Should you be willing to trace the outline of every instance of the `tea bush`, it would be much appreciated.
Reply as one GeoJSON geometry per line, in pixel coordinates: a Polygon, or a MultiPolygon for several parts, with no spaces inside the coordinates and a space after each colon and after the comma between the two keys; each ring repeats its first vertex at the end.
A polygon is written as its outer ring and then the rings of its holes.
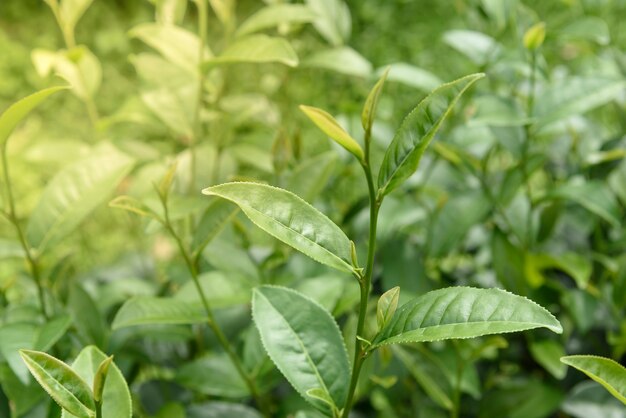
{"type": "Polygon", "coordinates": [[[624,211],[626,203],[626,0],[575,0],[544,2],[527,0],[387,1],[305,0],[301,1],[201,0],[96,1],[90,0],[4,0],[0,5],[0,150],[2,161],[0,236],[0,417],[158,418],[257,417],[521,417],[626,418],[626,274],[624,211]]]}

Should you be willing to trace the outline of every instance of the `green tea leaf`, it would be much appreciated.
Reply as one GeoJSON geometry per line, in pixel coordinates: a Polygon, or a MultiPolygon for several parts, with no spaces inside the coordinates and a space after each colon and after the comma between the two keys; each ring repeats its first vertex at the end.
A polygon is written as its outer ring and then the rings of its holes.
{"type": "Polygon", "coordinates": [[[108,329],[104,318],[90,294],[86,292],[82,286],[75,284],[70,288],[68,300],[68,307],[73,319],[74,326],[83,339],[83,340],[100,347],[104,347],[108,337],[108,329]]]}
{"type": "Polygon", "coordinates": [[[369,93],[363,108],[361,118],[362,126],[366,132],[371,131],[378,103],[378,100],[383,88],[388,75],[390,71],[390,67],[388,67],[369,93]]]}
{"type": "Polygon", "coordinates": [[[108,376],[108,372],[113,359],[112,355],[101,362],[95,374],[93,382],[93,388],[94,400],[97,402],[101,402],[103,398],[103,392],[106,382],[108,376]]]}
{"type": "Polygon", "coordinates": [[[462,94],[476,81],[482,78],[485,74],[473,74],[441,86],[435,90],[417,105],[404,120],[394,137],[385,154],[378,178],[379,195],[381,196],[389,193],[396,188],[416,171],[422,155],[462,94]]]}
{"type": "Polygon", "coordinates": [[[321,109],[309,106],[300,105],[299,108],[315,125],[327,135],[360,160],[363,161],[364,157],[364,153],[361,147],[356,140],[351,137],[339,124],[333,116],[321,109]]]}
{"type": "Polygon", "coordinates": [[[40,328],[34,343],[34,349],[41,351],[47,351],[52,348],[57,341],[62,337],[73,322],[71,316],[66,314],[62,314],[56,317],[51,318],[40,328]]]}
{"type": "MultiPolygon", "coordinates": [[[[390,68],[387,80],[391,82],[396,82],[427,92],[429,92],[435,89],[440,85],[444,83],[442,80],[432,73],[421,68],[402,62],[390,64],[387,68],[390,68]]],[[[377,76],[381,76],[387,69],[381,68],[376,71],[377,76]]]]}
{"type": "Polygon", "coordinates": [[[207,321],[206,315],[202,309],[201,305],[190,304],[189,302],[170,298],[161,298],[145,296],[137,296],[127,301],[120,309],[117,313],[113,321],[112,326],[113,330],[130,326],[152,324],[189,324],[202,323],[207,321]]]}
{"type": "Polygon", "coordinates": [[[204,356],[185,364],[179,368],[176,374],[175,381],[181,385],[202,394],[230,398],[245,398],[249,396],[249,391],[244,381],[233,364],[228,358],[226,354],[214,354],[204,356]]]}
{"type": "Polygon", "coordinates": [[[288,41],[282,38],[266,36],[268,35],[257,34],[238,39],[229,46],[219,55],[205,62],[204,66],[209,68],[214,65],[240,63],[268,63],[275,62],[284,64],[291,67],[296,67],[299,61],[295,51],[288,41]]]}
{"type": "Polygon", "coordinates": [[[178,134],[188,138],[192,138],[194,134],[193,129],[192,113],[189,107],[189,103],[194,101],[196,92],[192,85],[188,85],[177,89],[162,88],[141,92],[140,96],[142,101],[145,105],[151,111],[170,129],[178,134]]]}
{"type": "Polygon", "coordinates": [[[134,161],[129,157],[110,145],[106,143],[97,147],[92,155],[62,170],[49,182],[42,195],[38,204],[31,214],[26,231],[27,239],[31,245],[41,251],[58,242],[79,225],[83,220],[112,193],[119,183],[131,169],[134,161]]]}
{"type": "Polygon", "coordinates": [[[337,155],[334,151],[329,151],[303,161],[293,169],[287,188],[305,201],[312,202],[326,186],[329,179],[337,162],[337,155]]]}
{"type": "Polygon", "coordinates": [[[283,24],[296,24],[309,23],[315,20],[317,16],[311,9],[304,5],[296,4],[274,4],[263,8],[251,16],[241,24],[236,32],[237,36],[242,36],[259,31],[279,26],[283,24]]]}
{"type": "Polygon", "coordinates": [[[63,24],[69,28],[73,31],[77,23],[91,4],[92,4],[93,0],[62,0],[60,3],[60,13],[62,17],[63,24]]]}
{"type": "MultiPolygon", "coordinates": [[[[172,25],[163,25],[152,23],[145,23],[135,27],[129,32],[129,36],[138,38],[159,52],[165,58],[169,61],[192,74],[197,75],[200,62],[200,40],[196,35],[182,28],[172,25]]],[[[207,58],[212,56],[211,51],[205,47],[203,54],[203,58],[207,58]]]]}
{"type": "Polygon", "coordinates": [[[255,409],[241,404],[217,401],[214,401],[191,405],[188,409],[186,417],[189,418],[263,418],[255,409]]]}
{"type": "Polygon", "coordinates": [[[351,29],[351,19],[349,7],[343,0],[306,0],[306,5],[318,16],[313,23],[317,31],[329,42],[335,46],[341,45],[347,41],[350,35],[351,29]]]}
{"type": "MultiPolygon", "coordinates": [[[[123,375],[115,363],[113,361],[109,367],[106,380],[104,382],[102,397],[102,418],[131,418],[132,414],[132,403],[129,389],[123,375]]],[[[72,368],[84,381],[94,385],[93,391],[96,391],[95,383],[100,367],[103,363],[111,358],[94,346],[86,346],[79,354],[73,363],[72,368]]],[[[68,411],[64,411],[61,418],[76,418],[68,411]]]]}
{"type": "Polygon", "coordinates": [[[393,352],[408,370],[418,383],[430,397],[434,401],[443,408],[450,410],[454,407],[451,399],[446,393],[446,388],[442,388],[441,386],[424,367],[424,365],[408,352],[400,347],[397,346],[393,348],[393,352]]]}
{"type": "Polygon", "coordinates": [[[452,30],[445,32],[443,38],[444,42],[454,49],[468,58],[478,66],[482,66],[486,64],[496,56],[501,51],[501,45],[493,38],[483,33],[470,30],[452,30]]]}
{"type": "Polygon", "coordinates": [[[466,287],[452,287],[429,292],[405,304],[397,310],[393,318],[374,340],[374,346],[408,342],[427,342],[448,339],[471,338],[485,335],[520,331],[543,327],[557,333],[562,333],[562,327],[553,315],[545,309],[529,299],[515,295],[500,289],[481,289],[466,287]]]}
{"type": "Polygon", "coordinates": [[[623,94],[626,81],[622,79],[615,79],[603,77],[571,77],[555,82],[539,94],[535,101],[533,116],[537,121],[535,126],[540,127],[564,118],[584,113],[614,100],[623,94]]]}
{"type": "Polygon", "coordinates": [[[48,393],[61,407],[79,418],[95,418],[95,405],[91,390],[85,381],[75,372],[71,368],[61,361],[45,353],[36,351],[26,350],[20,350],[20,354],[31,373],[39,383],[48,393]]]}
{"type": "Polygon", "coordinates": [[[582,183],[572,182],[556,186],[549,190],[542,200],[548,200],[565,199],[579,204],[591,212],[597,215],[616,227],[621,226],[619,205],[615,197],[605,182],[599,181],[590,181],[582,183]]]}
{"type": "Polygon", "coordinates": [[[0,148],[4,147],[7,140],[17,125],[33,110],[46,99],[53,94],[60,91],[68,89],[68,87],[60,86],[41,90],[24,98],[13,104],[0,115],[0,148]]]}
{"type": "Polygon", "coordinates": [[[36,348],[34,344],[38,331],[37,326],[31,323],[12,323],[0,326],[0,353],[16,377],[25,385],[29,383],[29,374],[27,369],[20,357],[19,350],[24,348],[29,349],[36,348]]]}
{"type": "Polygon", "coordinates": [[[588,355],[573,355],[560,358],[562,362],[581,371],[595,381],[599,383],[603,386],[615,397],[626,405],[626,368],[613,360],[603,357],[588,355]]]}
{"type": "Polygon", "coordinates": [[[530,343],[529,348],[533,358],[551,374],[558,379],[562,379],[565,377],[567,370],[566,366],[558,360],[565,354],[565,351],[563,345],[557,341],[553,340],[545,339],[543,340],[534,341],[530,343]]]}
{"type": "Polygon", "coordinates": [[[253,294],[252,310],[255,323],[260,333],[263,344],[273,362],[297,391],[308,401],[322,411],[328,412],[329,406],[317,396],[313,398],[306,393],[313,389],[322,390],[336,405],[343,406],[346,401],[350,373],[347,352],[337,325],[331,315],[315,302],[291,289],[271,286],[263,286],[256,289],[253,294]]]}
{"type": "Polygon", "coordinates": [[[218,196],[231,201],[239,206],[242,210],[258,227],[301,252],[319,262],[342,271],[353,272],[351,264],[350,241],[340,228],[324,215],[312,206],[295,195],[285,190],[257,183],[240,182],[223,184],[204,189],[202,194],[218,196]]]}
{"type": "Polygon", "coordinates": [[[600,45],[608,45],[610,42],[610,30],[606,22],[602,19],[596,16],[585,16],[570,23],[562,29],[558,31],[559,38],[566,40],[587,40],[595,42],[600,45]]]}
{"type": "Polygon", "coordinates": [[[379,299],[377,305],[377,322],[379,329],[382,329],[389,321],[395,313],[397,308],[400,292],[400,287],[397,286],[385,292],[379,299]]]}
{"type": "Polygon", "coordinates": [[[100,88],[102,80],[102,67],[100,62],[96,56],[84,45],[80,45],[68,50],[52,51],[40,49],[34,49],[31,55],[33,62],[38,73],[41,77],[45,77],[52,71],[69,83],[74,94],[83,100],[90,100],[100,88]]]}
{"type": "Polygon", "coordinates": [[[309,56],[303,61],[302,66],[323,69],[332,71],[350,76],[366,78],[370,76],[373,70],[372,64],[368,60],[355,50],[346,46],[323,50],[316,52],[309,56]]]}

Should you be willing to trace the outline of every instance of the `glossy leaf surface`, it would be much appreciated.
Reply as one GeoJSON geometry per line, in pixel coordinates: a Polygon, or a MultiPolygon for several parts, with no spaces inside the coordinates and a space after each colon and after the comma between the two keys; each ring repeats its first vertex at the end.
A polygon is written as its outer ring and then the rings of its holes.
{"type": "Polygon", "coordinates": [[[481,289],[465,287],[453,287],[431,291],[399,307],[393,318],[374,340],[374,345],[381,345],[408,342],[424,342],[448,339],[471,338],[485,335],[520,331],[543,327],[557,333],[562,333],[562,326],[551,313],[531,300],[499,289],[481,289]]]}
{"type": "Polygon", "coordinates": [[[350,249],[350,241],[339,227],[315,208],[292,193],[285,190],[257,183],[236,182],[224,184],[203,189],[203,194],[218,196],[231,201],[239,206],[246,215],[259,227],[268,233],[319,262],[342,271],[352,272],[350,249]]]}
{"type": "Polygon", "coordinates": [[[67,365],[61,361],[45,353],[36,351],[26,350],[21,350],[20,353],[30,372],[51,397],[65,410],[80,418],[95,418],[95,405],[91,390],[85,381],[67,365]]]}
{"type": "Polygon", "coordinates": [[[328,411],[329,407],[326,402],[320,400],[318,396],[312,397],[306,394],[311,390],[322,390],[340,408],[346,401],[350,375],[348,357],[338,326],[330,314],[314,301],[295,291],[287,288],[267,286],[262,286],[254,290],[252,306],[254,321],[260,333],[263,344],[271,359],[296,390],[308,401],[321,411],[328,411]]]}
{"type": "Polygon", "coordinates": [[[599,383],[603,386],[615,397],[626,405],[626,368],[613,360],[603,357],[588,355],[573,355],[560,358],[562,362],[581,371],[595,381],[599,383]]]}
{"type": "Polygon", "coordinates": [[[435,90],[416,106],[403,121],[385,154],[378,178],[379,195],[387,194],[396,188],[405,180],[414,173],[424,152],[462,94],[476,81],[485,76],[482,74],[473,74],[441,86],[435,90]]]}

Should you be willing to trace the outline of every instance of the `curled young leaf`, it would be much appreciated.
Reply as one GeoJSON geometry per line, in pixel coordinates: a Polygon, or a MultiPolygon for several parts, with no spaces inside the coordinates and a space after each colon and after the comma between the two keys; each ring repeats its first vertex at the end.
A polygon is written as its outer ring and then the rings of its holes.
{"type": "Polygon", "coordinates": [[[416,171],[421,157],[446,118],[461,96],[473,83],[485,76],[481,73],[466,76],[450,83],[445,84],[439,87],[418,104],[416,108],[412,110],[402,123],[385,154],[378,177],[379,196],[384,196],[396,188],[416,171]]]}
{"type": "Polygon", "coordinates": [[[377,306],[377,323],[380,330],[391,320],[397,309],[400,292],[400,287],[396,286],[386,292],[379,298],[377,306]]]}
{"type": "MultiPolygon", "coordinates": [[[[132,403],[129,389],[123,375],[114,362],[110,361],[111,357],[109,357],[95,346],[91,345],[83,348],[72,364],[72,369],[86,382],[93,382],[93,390],[94,394],[100,393],[101,395],[99,402],[101,407],[101,415],[97,418],[131,418],[132,414],[132,403]],[[103,377],[103,368],[107,368],[106,376],[106,380],[100,380],[99,376],[103,377]]],[[[63,411],[61,418],[76,418],[67,411],[63,411]]]]}
{"type": "Polygon", "coordinates": [[[93,384],[93,388],[94,400],[99,403],[102,402],[102,397],[106,380],[108,375],[109,368],[113,360],[113,356],[109,356],[101,362],[95,374],[93,384]]]}
{"type": "Polygon", "coordinates": [[[239,206],[252,222],[268,233],[299,251],[319,262],[339,270],[354,273],[354,268],[351,264],[351,248],[350,241],[340,228],[327,217],[312,206],[294,194],[282,189],[258,183],[238,182],[232,182],[210,187],[203,190],[203,194],[218,196],[231,201],[239,206]]]}
{"type": "Polygon", "coordinates": [[[300,109],[310,120],[314,122],[316,126],[332,139],[360,160],[361,162],[364,158],[364,153],[361,147],[356,140],[351,137],[339,124],[333,116],[321,109],[309,106],[300,105],[300,109]]]}
{"type": "Polygon", "coordinates": [[[383,88],[391,67],[387,67],[378,81],[374,86],[370,92],[366,100],[362,113],[361,119],[363,128],[367,132],[371,130],[374,120],[376,110],[378,104],[378,100],[383,88]]]}

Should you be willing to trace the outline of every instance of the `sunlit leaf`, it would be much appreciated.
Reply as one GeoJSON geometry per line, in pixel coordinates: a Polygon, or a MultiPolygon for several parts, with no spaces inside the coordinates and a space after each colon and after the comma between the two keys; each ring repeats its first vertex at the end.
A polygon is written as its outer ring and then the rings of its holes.
{"type": "Polygon", "coordinates": [[[328,41],[334,46],[342,45],[349,38],[351,30],[351,20],[350,11],[346,2],[339,0],[306,0],[307,5],[318,17],[313,23],[318,32],[328,41]]]}
{"type": "Polygon", "coordinates": [[[451,287],[429,292],[405,304],[397,310],[393,318],[374,340],[374,346],[397,343],[437,341],[446,339],[471,338],[486,335],[521,331],[543,327],[557,333],[562,333],[562,327],[552,314],[531,300],[499,289],[481,289],[465,287],[451,287]]]}
{"type": "Polygon", "coordinates": [[[310,106],[300,105],[300,110],[321,130],[327,135],[356,157],[361,161],[364,159],[364,153],[361,147],[356,140],[351,137],[339,124],[333,116],[321,109],[310,106]]]}
{"type": "Polygon", "coordinates": [[[386,152],[378,177],[379,195],[386,195],[396,188],[405,180],[414,173],[417,168],[422,155],[434,137],[436,133],[463,93],[476,81],[484,76],[484,74],[473,74],[441,86],[435,90],[417,105],[403,121],[386,152]]]}
{"type": "Polygon", "coordinates": [[[326,50],[319,51],[309,56],[303,60],[302,66],[328,70],[347,75],[352,76],[365,78],[371,75],[373,68],[371,63],[354,49],[345,46],[326,50]]]}
{"type": "MultiPolygon", "coordinates": [[[[133,28],[129,33],[130,37],[135,37],[140,39],[163,55],[163,57],[194,75],[198,73],[200,61],[200,40],[196,35],[182,28],[172,25],[164,25],[152,23],[144,23],[133,28]]],[[[203,59],[211,57],[212,55],[209,49],[205,47],[203,59]]]]}
{"type": "Polygon", "coordinates": [[[281,63],[291,67],[297,66],[299,61],[296,52],[286,39],[276,37],[272,37],[265,35],[258,34],[240,38],[226,48],[221,54],[205,62],[205,66],[209,67],[220,64],[247,63],[281,63]]]}
{"type": "Polygon", "coordinates": [[[343,271],[352,272],[350,242],[341,229],[323,214],[309,204],[290,192],[270,186],[257,183],[237,182],[239,183],[228,183],[203,189],[203,194],[218,196],[231,201],[239,206],[246,215],[259,227],[268,233],[319,262],[343,271]]]}
{"type": "Polygon", "coordinates": [[[274,4],[263,8],[251,16],[238,26],[237,32],[237,36],[242,36],[263,30],[279,26],[283,24],[296,24],[309,23],[315,20],[317,16],[311,9],[306,6],[298,4],[274,4]]]}

